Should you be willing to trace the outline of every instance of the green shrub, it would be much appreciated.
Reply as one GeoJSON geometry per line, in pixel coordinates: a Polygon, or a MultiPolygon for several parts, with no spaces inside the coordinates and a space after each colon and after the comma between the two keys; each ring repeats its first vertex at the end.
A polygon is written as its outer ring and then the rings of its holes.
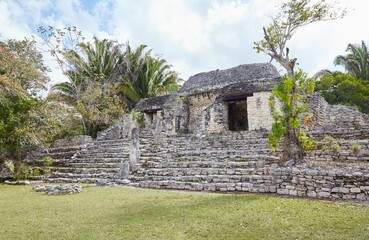
{"type": "Polygon", "coordinates": [[[330,146],[330,150],[331,150],[338,153],[339,152],[341,151],[341,148],[339,144],[335,143],[330,146]]]}
{"type": "Polygon", "coordinates": [[[44,169],[43,169],[45,174],[46,174],[50,173],[50,169],[49,168],[53,163],[53,161],[51,157],[49,156],[45,156],[44,158],[43,165],[44,169]]]}
{"type": "Polygon", "coordinates": [[[19,180],[24,180],[29,178],[33,173],[33,171],[31,167],[30,167],[26,164],[20,161],[15,162],[15,163],[11,160],[7,160],[5,163],[6,167],[8,168],[12,175],[14,180],[18,181],[19,180]]]}
{"type": "Polygon", "coordinates": [[[299,139],[302,145],[303,150],[306,151],[311,151],[316,149],[317,147],[315,141],[306,135],[306,133],[302,131],[300,131],[299,134],[299,139]]]}
{"type": "Polygon", "coordinates": [[[357,144],[352,145],[352,147],[351,147],[353,152],[356,154],[360,154],[362,149],[361,150],[361,146],[360,145],[356,143],[357,144]]]}

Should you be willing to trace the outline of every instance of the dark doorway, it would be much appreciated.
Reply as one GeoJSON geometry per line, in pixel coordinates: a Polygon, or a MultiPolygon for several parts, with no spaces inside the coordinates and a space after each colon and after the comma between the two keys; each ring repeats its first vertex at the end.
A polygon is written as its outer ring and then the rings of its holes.
{"type": "Polygon", "coordinates": [[[228,118],[229,130],[234,131],[243,131],[248,130],[247,103],[247,99],[239,101],[229,101],[228,104],[228,118]]]}

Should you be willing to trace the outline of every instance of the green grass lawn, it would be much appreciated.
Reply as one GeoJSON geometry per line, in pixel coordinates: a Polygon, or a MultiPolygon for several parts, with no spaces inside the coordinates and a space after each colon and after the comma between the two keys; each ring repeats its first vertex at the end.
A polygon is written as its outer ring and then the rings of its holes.
{"type": "Polygon", "coordinates": [[[86,187],[81,194],[57,196],[50,196],[32,191],[32,186],[14,186],[0,185],[0,239],[102,239],[106,240],[115,239],[369,239],[369,207],[335,203],[324,201],[316,201],[300,199],[286,199],[272,196],[247,194],[237,195],[207,194],[128,188],[124,187],[108,188],[86,187]]]}

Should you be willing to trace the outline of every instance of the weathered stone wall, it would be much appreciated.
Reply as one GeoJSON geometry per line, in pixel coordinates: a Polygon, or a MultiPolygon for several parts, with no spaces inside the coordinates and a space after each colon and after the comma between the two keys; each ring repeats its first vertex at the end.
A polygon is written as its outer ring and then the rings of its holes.
{"type": "Polygon", "coordinates": [[[112,140],[116,139],[129,138],[134,124],[131,118],[131,114],[125,114],[119,123],[103,131],[99,132],[98,131],[97,139],[98,141],[103,140],[112,140]]]}
{"type": "Polygon", "coordinates": [[[311,122],[309,127],[311,130],[313,135],[318,136],[322,136],[326,134],[331,135],[336,137],[349,138],[353,138],[361,139],[369,137],[367,135],[369,127],[369,115],[364,114],[358,111],[357,107],[352,107],[340,105],[332,105],[328,104],[324,98],[320,94],[316,93],[308,96],[308,102],[314,116],[311,122]],[[352,133],[356,131],[359,130],[363,133],[357,134],[357,131],[353,136],[352,133]]]}
{"type": "Polygon", "coordinates": [[[255,92],[252,97],[247,97],[248,116],[249,130],[268,129],[270,129],[273,122],[273,119],[271,115],[271,110],[269,106],[269,100],[271,93],[272,92],[255,92]]]}
{"type": "Polygon", "coordinates": [[[83,135],[79,135],[81,136],[76,136],[69,139],[61,139],[57,140],[51,144],[50,148],[59,148],[71,146],[78,146],[87,144],[93,142],[93,139],[89,136],[83,135]]]}
{"type": "Polygon", "coordinates": [[[168,102],[164,105],[163,110],[164,115],[163,119],[163,123],[166,129],[166,133],[170,135],[176,134],[178,132],[187,132],[188,130],[188,112],[187,101],[186,97],[175,95],[173,95],[168,102]]]}
{"type": "Polygon", "coordinates": [[[188,95],[189,113],[189,131],[192,132],[200,131],[204,130],[204,127],[206,119],[205,120],[203,116],[204,111],[212,105],[213,105],[217,96],[217,94],[213,92],[208,92],[210,93],[203,93],[195,95],[189,96],[188,95]]]}
{"type": "Polygon", "coordinates": [[[342,199],[346,199],[369,200],[369,174],[357,173],[346,173],[335,171],[327,171],[310,169],[288,168],[276,168],[274,172],[275,181],[278,194],[307,197],[320,198],[342,199]]]}

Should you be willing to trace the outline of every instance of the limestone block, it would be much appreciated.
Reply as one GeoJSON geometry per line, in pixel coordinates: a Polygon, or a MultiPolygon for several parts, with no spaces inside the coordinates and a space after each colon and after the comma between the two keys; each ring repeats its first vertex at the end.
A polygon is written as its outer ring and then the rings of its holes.
{"type": "Polygon", "coordinates": [[[330,197],[330,193],[325,191],[321,191],[323,192],[318,192],[317,195],[319,198],[329,198],[330,197]]]}
{"type": "Polygon", "coordinates": [[[350,192],[353,193],[360,193],[361,191],[361,189],[359,188],[350,188],[350,192]]]}
{"type": "Polygon", "coordinates": [[[366,200],[367,199],[367,195],[365,194],[357,194],[356,197],[356,199],[361,200],[366,200]]]}
{"type": "Polygon", "coordinates": [[[288,195],[289,194],[289,190],[287,189],[277,189],[277,194],[288,195]]]}
{"type": "Polygon", "coordinates": [[[318,194],[314,191],[308,191],[307,194],[308,198],[309,197],[315,198],[317,195],[318,194]]]}

